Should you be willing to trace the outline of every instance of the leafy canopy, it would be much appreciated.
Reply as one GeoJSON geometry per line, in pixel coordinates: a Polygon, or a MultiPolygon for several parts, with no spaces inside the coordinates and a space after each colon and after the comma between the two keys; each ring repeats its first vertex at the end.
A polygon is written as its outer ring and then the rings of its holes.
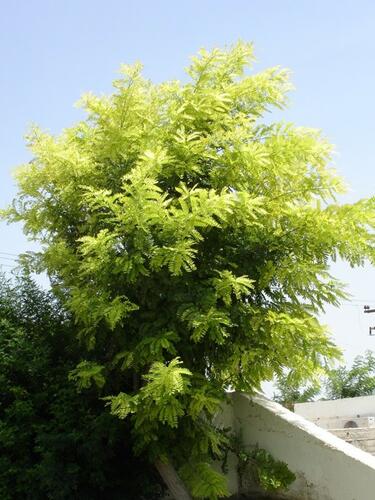
{"type": "Polygon", "coordinates": [[[189,482],[194,471],[194,495],[211,498],[223,493],[222,487],[199,490],[199,476],[212,456],[218,455],[225,441],[209,422],[228,388],[250,391],[287,368],[301,378],[322,369],[338,352],[315,316],[327,303],[336,305],[345,294],[340,283],[329,274],[329,262],[339,257],[354,265],[361,265],[366,258],[374,263],[374,198],[349,205],[338,205],[335,197],[345,191],[342,182],[330,165],[331,147],[319,131],[264,119],[267,112],[285,107],[290,86],[288,72],[276,66],[258,73],[248,71],[254,59],[252,45],[240,43],[228,50],[199,51],[187,70],[189,81],[154,84],[142,77],[140,65],[122,66],[112,95],[100,97],[88,93],[79,101],[88,117],[55,137],[34,127],[27,138],[35,158],[17,171],[19,193],[7,214],[8,220],[23,222],[26,233],[43,245],[33,264],[49,273],[55,292],[63,296],[80,325],[80,338],[89,351],[72,376],[85,388],[88,380],[97,385],[116,415],[131,419],[137,452],[148,454],[151,459],[168,456],[177,466],[190,463],[189,482]],[[111,394],[111,378],[122,376],[122,390],[111,394]]]}
{"type": "Polygon", "coordinates": [[[275,387],[277,392],[273,394],[273,399],[287,408],[293,412],[295,403],[299,403],[310,402],[318,398],[321,393],[322,378],[321,377],[307,383],[304,381],[291,379],[287,373],[279,377],[276,381],[275,387]]]}
{"type": "Polygon", "coordinates": [[[337,399],[372,395],[375,391],[375,355],[370,351],[366,351],[363,355],[356,356],[351,367],[342,366],[335,369],[330,370],[325,381],[325,390],[329,399],[337,399]]]}
{"type": "Polygon", "coordinates": [[[325,371],[325,373],[316,379],[307,384],[292,378],[293,373],[286,373],[279,377],[276,383],[277,392],[273,395],[275,400],[292,410],[294,409],[294,404],[311,401],[320,397],[320,399],[337,399],[348,398],[371,395],[375,393],[375,357],[372,351],[367,350],[363,355],[358,355],[354,359],[351,367],[342,365],[325,371]]]}

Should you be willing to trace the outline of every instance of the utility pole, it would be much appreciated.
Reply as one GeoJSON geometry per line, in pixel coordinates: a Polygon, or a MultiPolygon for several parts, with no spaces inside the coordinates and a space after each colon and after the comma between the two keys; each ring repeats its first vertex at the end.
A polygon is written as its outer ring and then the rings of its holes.
{"type": "MultiPolygon", "coordinates": [[[[366,305],[364,307],[364,313],[375,313],[375,309],[371,309],[370,306],[366,305]]],[[[374,336],[375,334],[371,332],[375,331],[375,326],[373,327],[370,326],[369,329],[369,334],[370,336],[374,336]]]]}

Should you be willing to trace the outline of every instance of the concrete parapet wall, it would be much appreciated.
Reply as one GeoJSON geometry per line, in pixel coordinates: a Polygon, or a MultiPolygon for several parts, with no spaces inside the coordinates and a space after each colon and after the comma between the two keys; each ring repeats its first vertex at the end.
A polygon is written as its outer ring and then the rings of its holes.
{"type": "MultiPolygon", "coordinates": [[[[375,457],[349,444],[298,415],[287,410],[282,406],[259,395],[252,397],[242,393],[232,393],[232,407],[225,409],[223,420],[226,424],[231,424],[236,432],[241,432],[244,447],[252,447],[256,444],[270,452],[274,457],[287,463],[290,469],[297,475],[297,479],[293,484],[285,498],[303,500],[373,500],[375,496],[375,457]]],[[[239,493],[236,467],[232,465],[229,476],[232,493],[239,493]]]]}
{"type": "Polygon", "coordinates": [[[351,444],[365,451],[374,455],[375,453],[375,428],[370,428],[367,427],[363,428],[337,429],[330,430],[333,434],[351,444]]]}
{"type": "Polygon", "coordinates": [[[361,417],[346,416],[346,417],[315,418],[307,419],[324,429],[333,429],[356,428],[375,428],[375,419],[373,416],[361,417]]]}
{"type": "Polygon", "coordinates": [[[306,403],[297,403],[294,407],[295,412],[309,420],[323,419],[328,418],[348,418],[353,417],[358,418],[362,417],[375,416],[375,396],[362,396],[364,397],[348,398],[334,400],[310,402],[306,403]]]}

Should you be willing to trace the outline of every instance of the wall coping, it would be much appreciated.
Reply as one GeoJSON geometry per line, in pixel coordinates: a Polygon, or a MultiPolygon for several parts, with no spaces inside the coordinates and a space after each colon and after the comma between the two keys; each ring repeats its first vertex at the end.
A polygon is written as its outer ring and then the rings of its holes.
{"type": "Polygon", "coordinates": [[[367,466],[375,471],[375,457],[368,453],[361,450],[337,437],[328,431],[320,427],[301,416],[285,408],[281,405],[267,398],[263,395],[258,393],[251,395],[244,393],[236,392],[231,395],[235,399],[245,398],[252,404],[257,404],[286,422],[314,437],[318,440],[325,446],[338,451],[367,466]]]}

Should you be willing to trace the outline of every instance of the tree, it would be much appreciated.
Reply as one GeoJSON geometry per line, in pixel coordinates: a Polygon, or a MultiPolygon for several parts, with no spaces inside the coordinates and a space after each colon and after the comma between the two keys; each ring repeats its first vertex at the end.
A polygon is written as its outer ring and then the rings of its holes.
{"type": "Polygon", "coordinates": [[[295,380],[287,373],[278,378],[276,385],[277,391],[274,395],[274,399],[281,404],[292,410],[295,403],[300,403],[312,401],[320,395],[329,400],[365,396],[374,394],[375,390],[375,357],[372,352],[368,350],[364,355],[360,355],[355,358],[351,367],[343,366],[327,370],[319,377],[315,380],[308,383],[301,382],[300,380],[295,380]],[[322,389],[324,389],[324,393],[322,395],[322,389]]]}
{"type": "Polygon", "coordinates": [[[79,394],[73,382],[69,382],[68,374],[78,362],[80,353],[75,338],[75,328],[70,318],[50,293],[41,291],[27,276],[20,276],[14,283],[0,276],[0,499],[5,500],[21,499],[30,500],[67,500],[73,498],[99,500],[104,498],[123,499],[125,488],[129,499],[159,498],[162,491],[148,463],[135,458],[126,442],[130,442],[129,429],[125,422],[120,421],[102,409],[102,405],[96,392],[89,391],[79,394]]]}
{"type": "Polygon", "coordinates": [[[294,411],[294,405],[297,403],[309,402],[317,398],[321,390],[321,380],[316,380],[306,383],[299,381],[297,382],[292,379],[286,374],[279,377],[275,384],[277,392],[273,394],[273,399],[287,408],[292,411],[294,411]]]}
{"type": "Polygon", "coordinates": [[[240,42],[229,50],[200,51],[187,70],[190,81],[154,84],[141,78],[141,65],[121,67],[121,77],[114,82],[114,94],[104,98],[86,94],[81,101],[88,118],[55,137],[34,127],[28,137],[34,160],[17,171],[19,193],[6,215],[9,221],[22,221],[27,235],[41,243],[43,249],[34,259],[35,268],[48,271],[55,293],[62,297],[80,325],[79,340],[87,345],[87,355],[70,375],[81,388],[98,385],[114,415],[131,422],[135,451],[154,462],[178,498],[190,497],[178,477],[184,480],[192,495],[213,499],[226,493],[225,482],[208,464],[226,447],[226,438],[210,421],[226,396],[227,387],[250,392],[288,367],[298,376],[309,376],[339,354],[315,316],[328,303],[337,305],[345,295],[342,285],[329,274],[329,262],[339,257],[356,266],[374,258],[374,199],[363,200],[351,205],[339,205],[335,199],[345,188],[330,165],[331,147],[318,131],[263,119],[272,108],[284,108],[290,87],[288,72],[277,67],[255,74],[245,72],[254,58],[252,46],[240,42]]]}
{"type": "Polygon", "coordinates": [[[374,394],[375,388],[375,355],[370,351],[366,351],[363,356],[357,356],[354,360],[351,368],[343,366],[329,371],[325,383],[325,387],[328,399],[337,399],[364,396],[374,394]]]}

